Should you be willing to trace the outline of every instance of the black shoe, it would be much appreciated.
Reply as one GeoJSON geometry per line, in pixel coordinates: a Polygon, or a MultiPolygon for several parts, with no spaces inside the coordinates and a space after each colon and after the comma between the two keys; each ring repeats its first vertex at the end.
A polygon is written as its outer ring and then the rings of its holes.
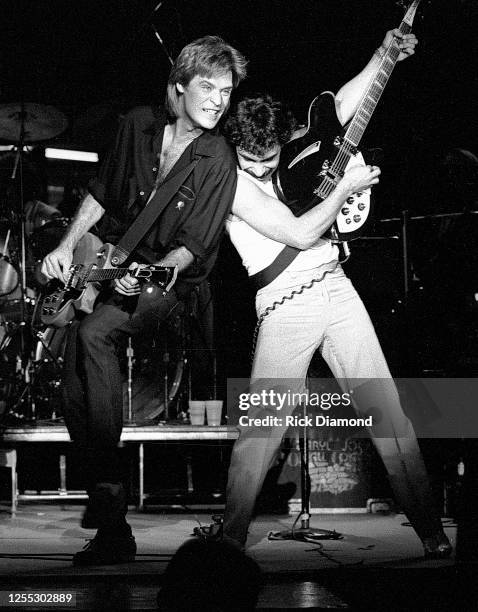
{"type": "Polygon", "coordinates": [[[135,539],[132,535],[106,536],[99,533],[86,544],[83,550],[76,553],[73,557],[73,566],[80,566],[109,565],[113,564],[126,563],[134,561],[137,548],[136,546],[135,539]]]}

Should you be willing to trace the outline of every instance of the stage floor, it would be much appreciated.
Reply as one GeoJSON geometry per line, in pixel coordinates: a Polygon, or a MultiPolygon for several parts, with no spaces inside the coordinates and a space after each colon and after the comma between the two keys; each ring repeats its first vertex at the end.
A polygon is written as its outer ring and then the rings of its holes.
{"type": "MultiPolygon", "coordinates": [[[[383,596],[391,600],[389,607],[408,600],[415,581],[421,593],[427,593],[427,584],[439,603],[448,592],[450,577],[454,575],[454,561],[423,561],[420,542],[402,515],[385,516],[363,514],[359,515],[314,515],[310,526],[339,531],[344,535],[343,540],[323,541],[319,544],[267,540],[267,533],[291,528],[293,520],[290,516],[260,516],[254,522],[250,531],[248,554],[257,561],[263,571],[264,581],[259,603],[259,609],[309,608],[316,609],[359,609],[367,602],[368,609],[373,609],[372,600],[383,596]]],[[[79,528],[82,506],[22,504],[16,517],[12,518],[5,506],[0,515],[1,542],[0,567],[2,589],[74,590],[77,597],[75,609],[156,609],[155,600],[162,574],[173,553],[191,534],[198,522],[210,523],[210,514],[140,513],[133,511],[128,514],[139,548],[136,561],[130,564],[89,568],[72,568],[71,556],[83,546],[95,531],[79,528]]],[[[450,540],[455,541],[455,527],[444,522],[450,540]]],[[[427,609],[432,609],[432,600],[428,597],[427,609]]],[[[412,606],[393,609],[420,609],[412,606]]],[[[418,594],[414,591],[413,596],[416,605],[418,594]]]]}

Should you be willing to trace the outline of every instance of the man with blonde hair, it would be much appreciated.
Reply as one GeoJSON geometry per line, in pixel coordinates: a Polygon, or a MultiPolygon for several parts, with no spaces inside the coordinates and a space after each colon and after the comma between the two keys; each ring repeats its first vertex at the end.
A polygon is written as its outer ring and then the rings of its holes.
{"type": "Polygon", "coordinates": [[[156,220],[127,257],[125,265],[133,268],[146,262],[178,267],[178,281],[165,297],[160,291],[142,294],[136,278],[129,274],[101,291],[93,312],[74,321],[69,329],[63,379],[64,413],[69,433],[83,463],[88,481],[89,500],[82,524],[99,527],[96,537],[72,559],[75,566],[119,563],[133,560],[136,552],[135,540],[125,517],[127,508],[118,451],[123,422],[122,380],[118,359],[119,349],[129,337],[154,332],[192,288],[206,279],[214,263],[225,220],[231,208],[237,181],[235,160],[223,137],[216,132],[216,126],[228,107],[232,91],[246,75],[246,61],[239,52],[216,36],[207,36],[191,43],[182,50],[172,68],[168,82],[165,108],[140,107],[132,110],[123,119],[114,145],[103,160],[97,177],[89,186],[89,190],[59,246],[43,259],[42,272],[48,277],[65,281],[77,242],[101,219],[100,236],[109,242],[116,243],[146,206],[158,209],[156,220]]]}

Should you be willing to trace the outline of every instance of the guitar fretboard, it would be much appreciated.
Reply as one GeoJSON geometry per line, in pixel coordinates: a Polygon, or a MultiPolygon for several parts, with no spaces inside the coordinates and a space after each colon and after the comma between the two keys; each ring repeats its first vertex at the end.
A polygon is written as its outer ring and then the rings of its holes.
{"type": "MultiPolygon", "coordinates": [[[[394,40],[385,53],[378,70],[374,78],[366,92],[349,126],[345,135],[345,141],[353,147],[357,147],[362,137],[374,111],[379,101],[400,54],[400,50],[394,40]]],[[[411,27],[406,22],[402,21],[399,28],[403,34],[407,34],[411,31],[411,27]]]]}
{"type": "Polygon", "coordinates": [[[88,275],[87,282],[98,282],[120,278],[126,275],[129,270],[126,268],[108,268],[104,269],[96,268],[91,271],[88,275]]]}
{"type": "MultiPolygon", "coordinates": [[[[351,157],[356,151],[362,137],[399,57],[400,49],[394,39],[384,54],[377,71],[365,93],[339,147],[328,173],[315,193],[324,199],[332,193],[336,185],[336,177],[342,176],[351,157]]],[[[408,34],[411,30],[411,25],[404,19],[398,29],[404,34],[408,34]]]]}

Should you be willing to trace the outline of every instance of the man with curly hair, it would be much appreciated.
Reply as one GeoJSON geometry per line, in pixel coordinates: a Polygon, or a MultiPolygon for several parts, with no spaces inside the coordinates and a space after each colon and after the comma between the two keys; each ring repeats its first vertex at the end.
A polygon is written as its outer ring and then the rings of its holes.
{"type": "Polygon", "coordinates": [[[269,94],[259,94],[241,100],[237,105],[234,113],[229,116],[225,128],[229,141],[235,145],[238,157],[240,168],[263,183],[267,183],[276,169],[280,158],[281,147],[291,139],[297,127],[297,123],[293,114],[280,101],[274,100],[269,94]]]}
{"type": "MultiPolygon", "coordinates": [[[[318,349],[344,390],[354,389],[354,407],[363,417],[370,408],[370,403],[378,400],[381,412],[370,432],[376,447],[386,466],[397,501],[405,512],[422,542],[426,556],[447,556],[452,551],[433,504],[428,478],[412,425],[402,410],[397,391],[368,314],[360,298],[338,262],[338,248],[324,234],[349,196],[378,182],[379,170],[373,167],[355,167],[347,171],[331,195],[320,204],[300,217],[295,217],[275,194],[273,175],[278,166],[282,147],[288,140],[299,135],[294,118],[284,106],[266,94],[242,99],[226,122],[225,133],[236,149],[239,171],[238,187],[227,229],[250,277],[260,282],[256,297],[256,309],[260,323],[251,375],[251,392],[278,390],[303,393],[308,367],[313,355],[318,349]],[[298,249],[296,255],[276,277],[264,282],[264,272],[283,254],[285,244],[298,249]]],[[[287,428],[286,417],[292,414],[295,404],[287,401],[278,414],[271,406],[262,405],[248,408],[247,418],[260,419],[274,413],[281,417],[280,424],[257,427],[246,425],[239,427],[240,435],[234,446],[229,472],[223,538],[243,549],[257,496],[287,428]]],[[[382,55],[380,48],[362,72],[340,89],[336,97],[337,116],[343,126],[351,119],[382,55]]],[[[414,53],[416,38],[395,30],[387,33],[381,48],[387,48],[393,36],[398,39],[401,50],[399,61],[414,53]]]]}

